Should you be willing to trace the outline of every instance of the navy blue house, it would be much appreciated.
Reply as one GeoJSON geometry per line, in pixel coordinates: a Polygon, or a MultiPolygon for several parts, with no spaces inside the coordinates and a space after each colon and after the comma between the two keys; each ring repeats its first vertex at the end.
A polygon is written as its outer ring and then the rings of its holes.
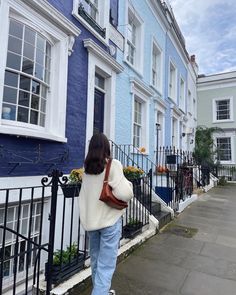
{"type": "Polygon", "coordinates": [[[100,131],[106,133],[109,138],[114,139],[115,122],[114,118],[115,90],[116,75],[122,71],[122,67],[115,61],[116,50],[123,50],[123,37],[116,31],[118,12],[118,0],[91,1],[79,0],[64,1],[54,0],[45,1],[7,0],[1,1],[0,8],[1,40],[0,83],[0,177],[6,179],[0,183],[8,183],[6,177],[12,179],[21,176],[38,176],[45,175],[54,168],[58,168],[67,174],[73,168],[82,166],[88,141],[94,132],[100,131]]]}

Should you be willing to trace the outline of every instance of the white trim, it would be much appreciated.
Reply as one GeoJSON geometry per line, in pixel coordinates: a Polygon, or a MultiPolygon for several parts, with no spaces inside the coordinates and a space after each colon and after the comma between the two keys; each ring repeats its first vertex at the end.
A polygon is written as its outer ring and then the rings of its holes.
{"type": "Polygon", "coordinates": [[[126,11],[125,22],[127,24],[125,32],[125,41],[124,56],[123,61],[141,76],[143,75],[143,71],[144,51],[144,22],[140,16],[135,8],[131,5],[129,1],[127,1],[125,11],[126,11]],[[133,21],[137,24],[136,27],[136,38],[138,42],[137,41],[136,48],[136,57],[134,61],[134,64],[131,64],[127,59],[128,51],[127,53],[128,48],[127,44],[128,36],[127,38],[128,32],[128,28],[129,18],[128,20],[129,13],[133,14],[133,21]]]}
{"type": "Polygon", "coordinates": [[[11,6],[18,3],[20,6],[23,1],[26,5],[31,7],[40,14],[40,15],[49,20],[61,30],[65,33],[69,35],[71,35],[78,36],[81,32],[82,31],[71,22],[61,13],[51,5],[51,4],[44,0],[9,0],[11,4],[11,6]]]}
{"type": "MultiPolygon", "coordinates": [[[[177,73],[177,69],[176,64],[172,61],[171,57],[169,57],[168,74],[168,92],[168,97],[177,104],[177,75],[178,77],[177,73]],[[169,92],[170,78],[170,72],[171,64],[174,69],[175,73],[174,81],[175,85],[174,84],[175,88],[176,89],[172,90],[172,91],[174,96],[175,97],[170,96],[170,94],[173,94],[171,93],[169,93],[170,91],[169,92]]],[[[173,85],[172,86],[173,88],[173,85]]]]}
{"type": "Polygon", "coordinates": [[[107,64],[117,73],[121,73],[124,69],[120,64],[103,49],[96,43],[91,39],[85,39],[84,42],[84,47],[87,48],[88,52],[92,53],[97,56],[107,64]]]}
{"type": "Polygon", "coordinates": [[[212,119],[212,123],[221,123],[234,122],[233,109],[233,97],[231,96],[227,96],[229,97],[223,97],[213,98],[212,101],[212,115],[213,115],[212,119]],[[229,100],[230,102],[229,110],[230,114],[230,118],[229,119],[217,120],[216,107],[216,102],[222,100],[229,100]]]}
{"type": "Polygon", "coordinates": [[[86,134],[86,152],[87,150],[89,141],[93,134],[94,108],[94,100],[95,78],[95,74],[96,72],[103,76],[105,80],[105,89],[104,112],[104,133],[109,139],[114,140],[115,136],[115,103],[116,81],[116,75],[122,71],[123,67],[118,63],[106,52],[98,46],[95,42],[90,39],[86,39],[88,40],[84,40],[84,46],[88,51],[88,75],[87,98],[87,111],[86,134]]]}
{"type": "Polygon", "coordinates": [[[181,74],[180,73],[179,82],[180,80],[179,87],[179,107],[185,114],[186,112],[186,82],[181,74]],[[181,93],[181,79],[183,82],[183,87],[184,85],[183,94],[183,100],[182,98],[183,105],[181,105],[181,99],[180,101],[181,93]]]}
{"type": "Polygon", "coordinates": [[[149,152],[149,105],[150,99],[153,93],[149,89],[144,83],[136,78],[131,78],[130,80],[131,86],[130,84],[131,89],[132,99],[132,124],[131,129],[132,127],[131,134],[131,142],[133,142],[133,134],[134,114],[134,103],[135,99],[143,104],[142,105],[142,125],[141,142],[141,146],[139,147],[145,147],[147,155],[149,152]]]}
{"type": "Polygon", "coordinates": [[[220,164],[225,165],[225,164],[229,164],[233,165],[236,164],[236,155],[235,148],[236,132],[234,131],[230,132],[224,131],[224,133],[217,134],[215,133],[213,134],[213,138],[216,146],[217,148],[217,138],[230,138],[231,142],[231,157],[232,155],[231,161],[220,161],[220,164]]]}
{"type": "Polygon", "coordinates": [[[140,93],[141,91],[143,96],[144,95],[150,97],[154,95],[153,91],[142,81],[139,79],[135,77],[131,77],[130,80],[131,84],[131,88],[130,92],[133,93],[135,88],[137,92],[139,88],[140,93]]]}
{"type": "Polygon", "coordinates": [[[157,74],[161,75],[160,76],[159,83],[156,84],[158,85],[153,85],[152,80],[152,71],[153,59],[152,59],[151,58],[151,63],[150,67],[151,67],[150,81],[150,85],[162,95],[163,91],[163,74],[164,76],[163,69],[163,49],[162,49],[154,36],[152,36],[151,51],[151,55],[149,55],[153,58],[153,48],[155,46],[158,52],[159,58],[157,59],[161,62],[160,63],[157,67],[157,69],[159,65],[161,67],[159,68],[157,74]]]}

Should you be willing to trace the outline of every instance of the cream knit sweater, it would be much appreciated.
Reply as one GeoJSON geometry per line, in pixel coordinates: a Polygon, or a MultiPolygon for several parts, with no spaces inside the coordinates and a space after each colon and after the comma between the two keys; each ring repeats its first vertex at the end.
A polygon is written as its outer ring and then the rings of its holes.
{"type": "MultiPolygon", "coordinates": [[[[85,230],[89,231],[93,230],[97,230],[103,228],[113,225],[123,214],[125,210],[118,210],[110,207],[103,202],[99,200],[100,195],[102,190],[104,177],[105,175],[105,169],[101,174],[95,175],[88,174],[84,173],[79,198],[79,204],[80,216],[81,222],[85,230]]],[[[108,179],[109,184],[113,190],[113,194],[119,199],[125,201],[129,201],[133,196],[133,190],[132,183],[127,180],[124,175],[122,165],[118,160],[113,159],[112,162],[108,179]]]]}

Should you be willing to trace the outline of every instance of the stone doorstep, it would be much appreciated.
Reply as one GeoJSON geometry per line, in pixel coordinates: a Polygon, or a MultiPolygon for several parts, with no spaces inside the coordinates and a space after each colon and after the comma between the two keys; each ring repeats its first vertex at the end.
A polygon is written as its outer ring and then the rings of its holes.
{"type": "MultiPolygon", "coordinates": [[[[143,227],[142,233],[131,240],[129,239],[121,239],[121,246],[118,252],[118,263],[125,259],[128,256],[137,248],[143,243],[157,233],[159,228],[159,222],[154,216],[150,215],[149,218],[149,225],[143,227]]],[[[68,294],[72,291],[81,292],[87,288],[91,282],[91,275],[90,260],[88,259],[85,264],[86,264],[87,268],[74,275],[66,281],[60,284],[51,290],[50,294],[55,295],[63,295],[68,294]]],[[[40,294],[43,295],[45,294],[45,281],[40,283],[40,294]]]]}

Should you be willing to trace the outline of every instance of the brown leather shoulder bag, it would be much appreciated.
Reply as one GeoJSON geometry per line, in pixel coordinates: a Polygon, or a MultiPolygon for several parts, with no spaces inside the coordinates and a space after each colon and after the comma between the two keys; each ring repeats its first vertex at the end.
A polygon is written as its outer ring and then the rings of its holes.
{"type": "Polygon", "coordinates": [[[111,186],[108,183],[108,178],[110,170],[112,159],[109,159],[106,167],[105,178],[104,177],[103,187],[99,200],[103,201],[105,203],[109,206],[116,209],[121,210],[127,207],[128,207],[128,203],[124,201],[117,199],[113,194],[111,186]]]}

